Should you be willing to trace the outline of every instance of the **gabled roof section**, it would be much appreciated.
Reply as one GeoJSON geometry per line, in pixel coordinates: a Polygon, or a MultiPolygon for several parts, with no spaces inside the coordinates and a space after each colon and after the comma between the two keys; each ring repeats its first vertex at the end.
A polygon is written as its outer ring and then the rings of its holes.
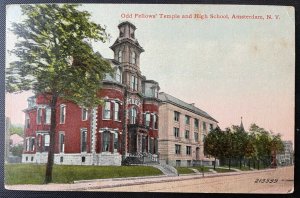
{"type": "Polygon", "coordinates": [[[158,97],[162,102],[166,102],[174,105],[187,110],[191,112],[204,117],[211,120],[217,122],[218,124],[218,121],[211,117],[209,114],[202,110],[198,108],[191,104],[189,104],[175,97],[163,92],[160,92],[158,96],[158,97]]]}

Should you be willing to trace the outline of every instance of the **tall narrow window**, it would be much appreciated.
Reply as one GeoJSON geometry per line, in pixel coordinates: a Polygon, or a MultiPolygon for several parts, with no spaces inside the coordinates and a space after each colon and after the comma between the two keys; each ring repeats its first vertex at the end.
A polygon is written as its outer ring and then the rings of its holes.
{"type": "Polygon", "coordinates": [[[111,102],[110,101],[106,101],[105,103],[104,110],[104,116],[103,114],[104,119],[110,119],[111,117],[111,102]]]}
{"type": "Polygon", "coordinates": [[[122,82],[121,78],[122,80],[121,76],[121,72],[119,68],[116,70],[116,81],[121,83],[122,82]]]}
{"type": "Polygon", "coordinates": [[[35,138],[31,137],[29,143],[29,151],[34,151],[35,145],[35,138]]]}
{"type": "Polygon", "coordinates": [[[197,129],[199,128],[199,120],[195,118],[194,121],[194,128],[197,129]]]}
{"type": "Polygon", "coordinates": [[[87,152],[87,130],[85,129],[81,129],[81,152],[87,152]]]}
{"type": "Polygon", "coordinates": [[[136,124],[137,112],[136,108],[132,108],[130,112],[130,124],[136,124]]]}
{"type": "Polygon", "coordinates": [[[149,127],[150,125],[150,113],[146,113],[145,116],[145,126],[149,127]]]}
{"type": "Polygon", "coordinates": [[[180,113],[176,111],[174,111],[174,121],[179,122],[179,119],[180,113]]]}
{"type": "Polygon", "coordinates": [[[136,64],[136,54],[133,50],[131,53],[131,62],[132,64],[136,64]]]}
{"type": "Polygon", "coordinates": [[[62,133],[60,133],[59,138],[59,150],[62,154],[64,152],[65,146],[65,135],[62,133]]]}
{"type": "Polygon", "coordinates": [[[174,134],[175,138],[178,138],[179,136],[179,128],[174,127],[174,134]]]}
{"type": "Polygon", "coordinates": [[[45,124],[50,124],[51,122],[51,108],[46,108],[45,111],[45,124]]]}
{"type": "Polygon", "coordinates": [[[120,111],[119,113],[120,109],[120,104],[116,102],[115,104],[114,102],[114,120],[119,121],[120,119],[120,111]]]}
{"type": "Polygon", "coordinates": [[[114,150],[118,150],[118,133],[114,133],[114,150]]]}
{"type": "Polygon", "coordinates": [[[26,113],[25,118],[25,124],[26,128],[30,128],[30,119],[29,114],[26,113]]]}
{"type": "Polygon", "coordinates": [[[62,104],[61,106],[60,104],[60,124],[64,124],[65,123],[66,115],[66,105],[62,104]]]}
{"type": "Polygon", "coordinates": [[[121,49],[118,53],[118,60],[121,64],[122,60],[122,51],[121,49]]]}
{"type": "Polygon", "coordinates": [[[207,127],[206,129],[206,124],[207,123],[203,122],[203,131],[206,131],[207,127]]]}
{"type": "Polygon", "coordinates": [[[84,121],[88,120],[88,109],[84,108],[82,108],[82,121],[84,121]]]}
{"type": "Polygon", "coordinates": [[[155,113],[153,116],[153,127],[154,129],[158,129],[158,121],[157,116],[155,113]]]}
{"type": "Polygon", "coordinates": [[[30,143],[30,138],[26,138],[26,151],[29,151],[30,143]]]}
{"type": "Polygon", "coordinates": [[[36,120],[37,124],[41,124],[42,116],[42,110],[43,109],[39,108],[37,110],[37,119],[36,120]]]}
{"type": "Polygon", "coordinates": [[[189,125],[190,123],[190,116],[186,115],[185,116],[185,124],[189,125]]]}
{"type": "Polygon", "coordinates": [[[45,134],[44,137],[44,151],[48,151],[49,150],[50,142],[50,135],[49,134],[45,134]]]}
{"type": "Polygon", "coordinates": [[[186,146],[186,153],[187,155],[191,155],[191,146],[186,146]]]}
{"type": "Polygon", "coordinates": [[[198,142],[199,140],[199,136],[198,132],[194,132],[194,136],[195,142],[198,142]]]}
{"type": "Polygon", "coordinates": [[[110,143],[110,132],[108,131],[104,131],[103,134],[103,145],[102,150],[103,152],[107,152],[109,151],[110,143]]]}
{"type": "Polygon", "coordinates": [[[138,78],[136,76],[132,75],[131,78],[131,86],[132,90],[137,91],[138,89],[138,78]]]}
{"type": "Polygon", "coordinates": [[[189,130],[186,130],[185,133],[185,139],[189,139],[189,130]]]}
{"type": "Polygon", "coordinates": [[[181,152],[181,145],[175,144],[175,154],[180,154],[181,152]]]}

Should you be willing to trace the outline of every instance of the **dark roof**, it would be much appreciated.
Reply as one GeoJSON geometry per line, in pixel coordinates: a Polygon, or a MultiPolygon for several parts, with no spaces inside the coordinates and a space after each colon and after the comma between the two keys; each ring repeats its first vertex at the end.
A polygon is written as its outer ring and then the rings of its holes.
{"type": "Polygon", "coordinates": [[[187,110],[196,114],[204,117],[213,121],[218,122],[218,121],[211,117],[209,114],[202,110],[198,108],[193,105],[187,103],[175,97],[170,95],[163,92],[161,92],[158,97],[162,102],[166,102],[174,105],[187,110]]]}

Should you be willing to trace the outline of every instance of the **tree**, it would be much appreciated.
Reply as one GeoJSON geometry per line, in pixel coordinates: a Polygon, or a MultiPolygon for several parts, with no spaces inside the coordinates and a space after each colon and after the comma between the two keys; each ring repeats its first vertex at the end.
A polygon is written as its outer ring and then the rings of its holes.
{"type": "Polygon", "coordinates": [[[10,130],[10,135],[16,134],[22,136],[23,136],[23,127],[22,127],[15,125],[12,124],[10,127],[9,132],[10,130]]]}
{"type": "Polygon", "coordinates": [[[42,94],[46,99],[51,109],[50,145],[44,183],[48,183],[52,181],[52,171],[54,156],[55,139],[57,114],[56,111],[59,99],[71,101],[83,106],[91,108],[101,104],[101,99],[97,97],[101,82],[105,74],[112,71],[110,64],[102,58],[100,54],[93,51],[90,42],[97,41],[105,42],[108,38],[105,28],[90,21],[90,14],[86,11],[81,11],[77,10],[78,5],[69,5],[45,4],[41,5],[21,5],[22,12],[26,17],[22,23],[14,23],[12,30],[19,39],[15,47],[11,52],[15,54],[18,60],[11,63],[6,73],[6,90],[9,92],[18,92],[26,90],[33,90],[36,95],[42,94]]]}
{"type": "Polygon", "coordinates": [[[222,131],[221,131],[219,127],[218,127],[214,129],[206,136],[204,143],[204,152],[206,155],[210,155],[214,156],[215,160],[214,164],[214,168],[215,170],[216,162],[216,158],[218,158],[222,156],[222,148],[223,136],[224,136],[222,131]]]}
{"type": "Polygon", "coordinates": [[[23,149],[23,145],[16,145],[10,148],[10,153],[11,151],[13,156],[17,156],[21,157],[22,155],[23,149]]]}

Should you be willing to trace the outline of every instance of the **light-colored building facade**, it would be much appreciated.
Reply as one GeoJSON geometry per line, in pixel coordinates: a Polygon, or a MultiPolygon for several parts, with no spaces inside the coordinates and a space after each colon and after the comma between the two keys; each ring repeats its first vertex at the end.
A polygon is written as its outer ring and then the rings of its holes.
{"type": "Polygon", "coordinates": [[[194,106],[194,104],[189,104],[178,99],[168,94],[161,92],[158,97],[162,102],[159,108],[159,118],[160,122],[159,129],[160,133],[159,136],[158,149],[160,156],[160,163],[166,163],[172,166],[191,166],[196,163],[206,165],[212,165],[214,158],[208,158],[203,154],[204,146],[203,141],[210,130],[216,128],[218,122],[208,114],[200,109],[194,106]]]}
{"type": "Polygon", "coordinates": [[[276,156],[277,160],[279,165],[284,166],[289,165],[293,165],[294,163],[294,156],[293,145],[292,141],[283,141],[284,147],[284,151],[276,156]]]}

